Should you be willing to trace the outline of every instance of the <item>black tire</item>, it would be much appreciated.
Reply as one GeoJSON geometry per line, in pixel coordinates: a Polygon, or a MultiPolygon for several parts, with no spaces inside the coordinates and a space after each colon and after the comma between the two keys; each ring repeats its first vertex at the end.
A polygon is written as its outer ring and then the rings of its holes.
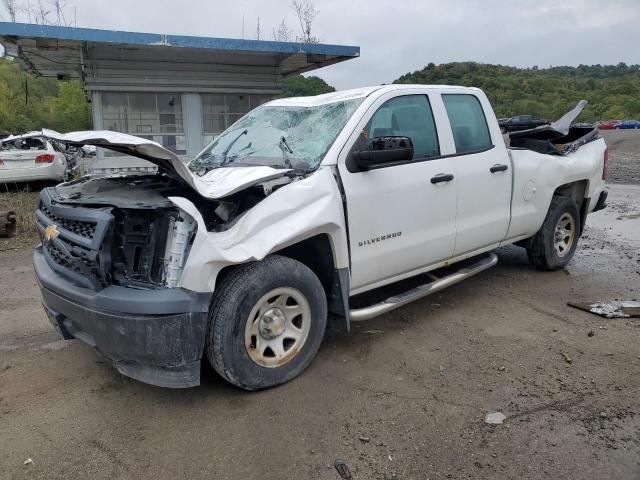
{"type": "Polygon", "coordinates": [[[542,226],[534,237],[531,246],[527,249],[527,253],[530,263],[539,268],[545,270],[557,270],[565,267],[571,260],[575,252],[581,230],[580,217],[576,204],[570,197],[560,196],[554,196],[546,217],[542,226]],[[561,219],[566,219],[568,215],[571,217],[573,224],[573,235],[569,246],[560,254],[555,246],[556,227],[561,219]]]}
{"type": "Polygon", "coordinates": [[[256,390],[268,388],[290,381],[304,371],[317,353],[323,338],[327,321],[327,300],[322,284],[312,270],[296,260],[272,254],[261,261],[240,266],[226,276],[216,290],[209,314],[209,324],[205,348],[206,354],[213,368],[224,378],[234,385],[247,390],[256,390]],[[310,322],[306,339],[300,348],[287,362],[280,366],[266,367],[258,364],[250,357],[245,342],[245,330],[251,313],[257,303],[270,292],[280,288],[293,289],[304,296],[310,308],[310,322]]]}

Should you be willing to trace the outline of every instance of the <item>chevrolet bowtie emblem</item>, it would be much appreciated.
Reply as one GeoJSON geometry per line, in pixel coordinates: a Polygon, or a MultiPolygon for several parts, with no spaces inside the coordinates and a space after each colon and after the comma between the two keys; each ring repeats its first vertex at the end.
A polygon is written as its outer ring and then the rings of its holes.
{"type": "Polygon", "coordinates": [[[46,227],[44,231],[44,239],[48,242],[56,238],[59,234],[59,233],[56,226],[52,224],[46,227]]]}

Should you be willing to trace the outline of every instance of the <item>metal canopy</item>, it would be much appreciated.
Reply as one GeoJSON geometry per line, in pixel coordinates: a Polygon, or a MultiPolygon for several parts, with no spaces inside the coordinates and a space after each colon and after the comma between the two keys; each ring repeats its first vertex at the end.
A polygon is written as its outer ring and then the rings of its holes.
{"type": "Polygon", "coordinates": [[[300,73],[357,57],[361,54],[359,47],[321,44],[309,44],[269,41],[185,36],[144,33],[0,22],[0,42],[4,47],[7,55],[16,58],[24,68],[36,75],[64,79],[75,79],[92,82],[91,77],[101,76],[95,70],[131,64],[150,70],[157,68],[181,70],[185,69],[206,71],[213,67],[233,66],[244,69],[252,68],[267,69],[279,76],[300,73]]]}

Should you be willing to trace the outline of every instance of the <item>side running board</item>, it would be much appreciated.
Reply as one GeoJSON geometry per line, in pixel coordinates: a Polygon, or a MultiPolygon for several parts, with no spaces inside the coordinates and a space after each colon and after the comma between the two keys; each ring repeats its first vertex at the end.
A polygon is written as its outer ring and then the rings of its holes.
{"type": "Polygon", "coordinates": [[[473,264],[463,268],[456,272],[441,278],[431,275],[434,281],[410,290],[402,294],[391,297],[379,303],[364,308],[356,309],[350,311],[350,317],[351,321],[361,321],[370,319],[401,307],[409,303],[427,296],[457,283],[463,280],[479,273],[497,264],[498,258],[496,254],[492,253],[490,255],[473,264]]]}

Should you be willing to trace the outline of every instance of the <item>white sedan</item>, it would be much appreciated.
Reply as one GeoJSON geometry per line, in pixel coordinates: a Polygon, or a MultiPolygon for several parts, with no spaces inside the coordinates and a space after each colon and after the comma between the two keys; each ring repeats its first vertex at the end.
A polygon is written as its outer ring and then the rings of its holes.
{"type": "Polygon", "coordinates": [[[56,148],[38,132],[38,134],[34,133],[6,138],[0,142],[0,183],[39,181],[37,180],[65,181],[68,174],[68,166],[67,159],[63,153],[56,148]]]}

